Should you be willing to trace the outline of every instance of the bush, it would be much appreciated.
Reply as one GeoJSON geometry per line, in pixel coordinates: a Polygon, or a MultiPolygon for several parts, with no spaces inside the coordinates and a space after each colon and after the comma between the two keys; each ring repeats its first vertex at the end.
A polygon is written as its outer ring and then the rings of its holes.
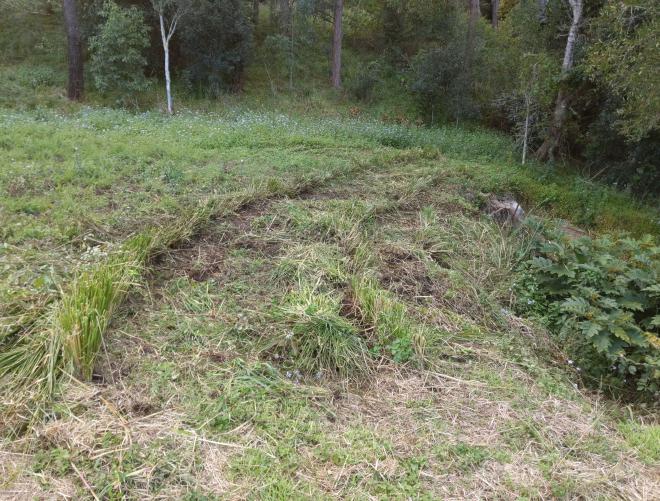
{"type": "Polygon", "coordinates": [[[594,240],[584,238],[574,241],[552,241],[538,245],[535,256],[525,264],[522,283],[516,286],[519,310],[541,316],[587,375],[613,388],[634,387],[639,391],[651,395],[660,391],[660,248],[651,236],[638,240],[629,238],[617,239],[605,237],[594,240]]]}
{"type": "Polygon", "coordinates": [[[368,64],[364,69],[360,70],[356,76],[350,80],[348,87],[350,92],[358,101],[368,102],[372,99],[376,86],[382,81],[382,70],[378,62],[375,61],[368,64]]]}
{"type": "Polygon", "coordinates": [[[252,47],[252,27],[244,12],[241,3],[236,0],[222,0],[218,1],[196,0],[191,11],[184,19],[180,39],[181,54],[186,62],[185,75],[193,90],[198,90],[200,94],[215,98],[225,92],[242,90],[245,66],[252,47]]]}
{"type": "Polygon", "coordinates": [[[144,91],[148,86],[148,81],[143,73],[147,62],[143,54],[149,45],[148,28],[144,22],[143,15],[136,7],[122,8],[112,2],[106,2],[100,15],[103,21],[97,34],[90,39],[90,50],[92,54],[90,68],[96,87],[101,93],[118,92],[121,96],[121,100],[125,100],[137,92],[144,91]]]}

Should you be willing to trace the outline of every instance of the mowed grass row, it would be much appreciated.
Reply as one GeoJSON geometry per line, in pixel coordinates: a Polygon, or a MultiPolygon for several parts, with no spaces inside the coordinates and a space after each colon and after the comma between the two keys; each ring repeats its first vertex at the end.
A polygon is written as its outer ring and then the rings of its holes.
{"type": "Polygon", "coordinates": [[[184,113],[171,119],[155,113],[137,114],[101,109],[84,109],[69,113],[0,111],[0,242],[0,289],[4,303],[22,303],[22,309],[57,293],[59,285],[70,282],[77,269],[103,258],[110,247],[149,227],[168,224],[176,214],[208,197],[240,189],[253,181],[269,177],[288,178],[314,172],[343,169],[358,161],[387,166],[395,162],[402,170],[431,164],[447,181],[475,193],[513,194],[532,212],[568,219],[576,224],[599,231],[629,230],[634,234],[657,233],[658,221],[656,208],[635,203],[626,195],[576,177],[545,169],[517,166],[511,142],[497,134],[453,128],[424,129],[369,121],[334,118],[294,118],[271,112],[229,111],[223,114],[184,113]]]}

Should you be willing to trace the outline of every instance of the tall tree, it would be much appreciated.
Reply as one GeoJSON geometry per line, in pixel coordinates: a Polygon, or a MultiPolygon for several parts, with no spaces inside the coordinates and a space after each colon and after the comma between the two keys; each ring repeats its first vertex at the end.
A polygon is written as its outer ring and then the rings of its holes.
{"type": "Polygon", "coordinates": [[[467,73],[469,73],[472,61],[475,43],[477,23],[480,16],[480,0],[468,0],[468,15],[467,38],[466,44],[465,67],[467,73]]]}
{"type": "Polygon", "coordinates": [[[169,45],[172,37],[176,31],[179,21],[185,14],[187,10],[188,4],[182,1],[168,0],[152,0],[153,7],[159,17],[159,21],[161,37],[164,53],[164,69],[166,84],[166,88],[167,110],[169,114],[173,114],[173,104],[171,90],[170,57],[169,45]]]}
{"type": "Polygon", "coordinates": [[[280,28],[284,31],[289,30],[291,25],[292,17],[292,6],[290,0],[279,0],[279,18],[280,28]]]}
{"type": "Polygon", "coordinates": [[[253,0],[252,5],[252,20],[255,27],[257,26],[259,19],[259,14],[260,0],[253,0]]]}
{"type": "Polygon", "coordinates": [[[81,34],[77,8],[76,0],[63,0],[63,5],[64,19],[67,33],[68,53],[68,89],[67,93],[70,100],[78,100],[82,99],[84,90],[83,61],[81,34]]]}
{"type": "MultiPolygon", "coordinates": [[[[553,160],[555,155],[556,150],[560,142],[562,133],[566,120],[569,101],[569,95],[564,88],[560,86],[548,135],[535,154],[539,160],[553,160]]],[[[568,0],[571,8],[572,18],[565,49],[561,72],[561,76],[565,77],[573,67],[574,59],[575,47],[579,31],[579,27],[582,19],[583,5],[582,0],[568,0]]]]}
{"type": "Polygon", "coordinates": [[[498,28],[498,22],[499,12],[500,0],[491,0],[491,23],[493,28],[496,29],[498,28]]]}
{"type": "Polygon", "coordinates": [[[333,31],[332,50],[331,81],[333,88],[338,89],[341,87],[341,62],[342,50],[343,28],[343,12],[344,0],[335,0],[334,11],[333,31]]]}
{"type": "Polygon", "coordinates": [[[544,25],[547,21],[547,8],[548,0],[538,0],[538,11],[539,21],[544,25]]]}

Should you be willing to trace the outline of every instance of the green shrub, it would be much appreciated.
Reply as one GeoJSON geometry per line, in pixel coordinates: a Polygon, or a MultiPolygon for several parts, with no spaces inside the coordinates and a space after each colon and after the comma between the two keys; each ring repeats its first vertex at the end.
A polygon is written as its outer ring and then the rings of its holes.
{"type": "Polygon", "coordinates": [[[197,0],[183,21],[179,44],[185,67],[184,75],[192,90],[198,94],[212,98],[217,98],[224,92],[242,90],[245,69],[252,49],[252,27],[239,0],[197,0]]]}
{"type": "Polygon", "coordinates": [[[144,70],[147,63],[144,52],[149,46],[148,28],[144,21],[142,13],[134,6],[128,9],[120,7],[112,2],[107,2],[101,12],[103,20],[98,32],[90,41],[91,60],[90,69],[97,89],[103,93],[118,92],[123,100],[131,97],[137,92],[144,91],[148,86],[148,82],[144,74],[144,70]]]}
{"type": "Polygon", "coordinates": [[[373,61],[361,69],[349,82],[348,88],[353,97],[359,101],[366,102],[371,101],[376,87],[382,80],[382,69],[380,66],[378,61],[373,61]]]}
{"type": "Polygon", "coordinates": [[[660,247],[651,236],[637,240],[629,238],[615,239],[604,237],[595,240],[584,238],[573,241],[550,241],[539,245],[533,258],[525,264],[522,283],[517,285],[518,307],[522,311],[541,315],[585,373],[610,387],[619,388],[635,385],[636,389],[650,395],[660,391],[660,247]]]}

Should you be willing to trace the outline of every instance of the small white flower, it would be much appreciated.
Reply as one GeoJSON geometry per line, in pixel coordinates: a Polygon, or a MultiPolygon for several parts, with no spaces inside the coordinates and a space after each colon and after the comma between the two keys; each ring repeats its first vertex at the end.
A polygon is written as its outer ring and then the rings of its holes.
{"type": "Polygon", "coordinates": [[[567,362],[569,365],[573,365],[573,361],[569,359],[567,362]]]}

